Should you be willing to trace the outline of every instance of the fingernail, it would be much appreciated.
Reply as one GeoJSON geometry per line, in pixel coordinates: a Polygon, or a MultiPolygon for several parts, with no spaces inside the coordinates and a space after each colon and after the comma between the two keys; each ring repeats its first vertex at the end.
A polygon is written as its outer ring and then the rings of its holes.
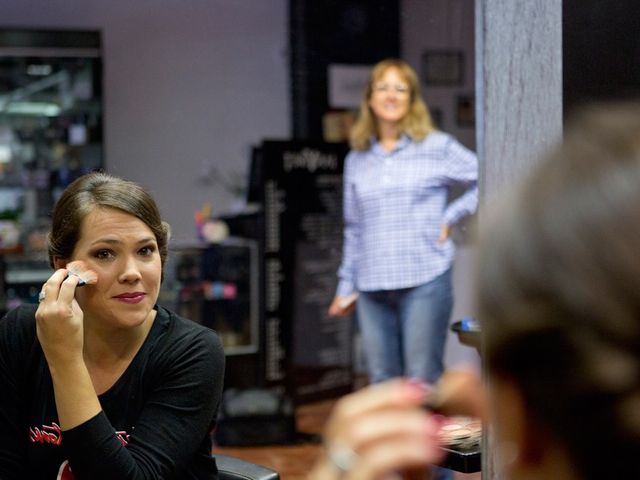
{"type": "Polygon", "coordinates": [[[411,378],[406,382],[407,388],[407,394],[410,398],[415,399],[423,399],[433,388],[430,384],[421,379],[415,378],[411,378]]]}
{"type": "Polygon", "coordinates": [[[447,418],[443,415],[437,414],[433,414],[432,416],[431,414],[431,419],[434,423],[436,426],[438,430],[440,430],[444,424],[447,418]]]}
{"type": "Polygon", "coordinates": [[[445,422],[445,417],[438,415],[430,415],[427,419],[425,423],[425,431],[427,434],[435,439],[438,439],[441,433],[443,426],[445,422]]]}

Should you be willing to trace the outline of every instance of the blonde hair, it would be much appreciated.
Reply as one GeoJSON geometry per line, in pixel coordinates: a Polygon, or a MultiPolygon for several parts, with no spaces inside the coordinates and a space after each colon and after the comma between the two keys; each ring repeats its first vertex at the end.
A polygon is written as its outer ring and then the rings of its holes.
{"type": "Polygon", "coordinates": [[[375,83],[379,81],[386,71],[391,68],[396,68],[410,88],[410,101],[408,113],[401,121],[401,131],[405,133],[414,141],[421,141],[435,129],[428,108],[421,95],[420,86],[417,75],[413,68],[404,61],[391,58],[378,62],[372,69],[369,80],[362,97],[358,117],[350,133],[350,146],[356,150],[367,150],[370,146],[371,137],[377,136],[377,126],[375,117],[369,105],[369,101],[372,95],[375,83]]]}

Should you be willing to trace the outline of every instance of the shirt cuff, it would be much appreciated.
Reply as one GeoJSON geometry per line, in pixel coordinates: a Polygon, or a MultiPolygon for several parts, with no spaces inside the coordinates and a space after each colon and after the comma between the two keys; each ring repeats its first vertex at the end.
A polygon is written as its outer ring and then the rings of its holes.
{"type": "Polygon", "coordinates": [[[345,297],[350,295],[355,292],[355,286],[353,282],[346,280],[340,280],[337,289],[336,296],[345,297]]]}
{"type": "Polygon", "coordinates": [[[102,455],[119,447],[122,442],[115,442],[116,433],[103,410],[85,422],[71,429],[62,432],[63,445],[67,447],[67,452],[71,466],[78,462],[83,463],[88,461],[97,455],[102,455]]]}

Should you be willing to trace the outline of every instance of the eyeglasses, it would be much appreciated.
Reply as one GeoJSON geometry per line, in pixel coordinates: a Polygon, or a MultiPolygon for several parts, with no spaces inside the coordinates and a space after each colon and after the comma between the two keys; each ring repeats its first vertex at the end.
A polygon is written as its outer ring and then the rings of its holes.
{"type": "Polygon", "coordinates": [[[404,84],[400,84],[390,85],[386,83],[379,83],[374,85],[373,89],[375,92],[379,92],[384,93],[392,91],[398,94],[409,94],[409,86],[404,84]]]}

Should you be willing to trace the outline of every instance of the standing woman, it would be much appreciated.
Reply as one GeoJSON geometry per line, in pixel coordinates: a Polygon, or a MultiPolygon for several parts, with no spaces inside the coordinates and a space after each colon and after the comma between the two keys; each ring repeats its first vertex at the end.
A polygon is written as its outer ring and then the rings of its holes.
{"type": "Polygon", "coordinates": [[[42,287],[39,306],[24,305],[8,313],[0,324],[0,479],[216,479],[216,465],[211,456],[210,430],[215,419],[223,383],[224,355],[219,337],[211,330],[181,317],[157,305],[168,241],[168,226],[161,220],[157,206],[148,193],[137,184],[97,172],[78,178],[63,192],[52,213],[52,227],[49,237],[49,260],[55,271],[42,287]],[[79,272],[69,263],[80,266],[79,272]]]}
{"type": "Polygon", "coordinates": [[[464,216],[474,213],[477,205],[477,160],[475,155],[449,135],[435,129],[421,95],[415,71],[403,61],[388,58],[374,66],[362,100],[359,117],[351,132],[351,150],[346,160],[344,178],[344,242],[342,263],[338,272],[340,281],[328,314],[342,316],[351,314],[355,305],[349,302],[358,291],[357,315],[363,341],[370,381],[376,383],[392,377],[403,376],[435,382],[443,371],[444,348],[452,305],[451,268],[454,256],[454,245],[449,236],[450,228],[464,216]],[[448,205],[448,196],[452,186],[463,186],[464,194],[448,205]]]}

